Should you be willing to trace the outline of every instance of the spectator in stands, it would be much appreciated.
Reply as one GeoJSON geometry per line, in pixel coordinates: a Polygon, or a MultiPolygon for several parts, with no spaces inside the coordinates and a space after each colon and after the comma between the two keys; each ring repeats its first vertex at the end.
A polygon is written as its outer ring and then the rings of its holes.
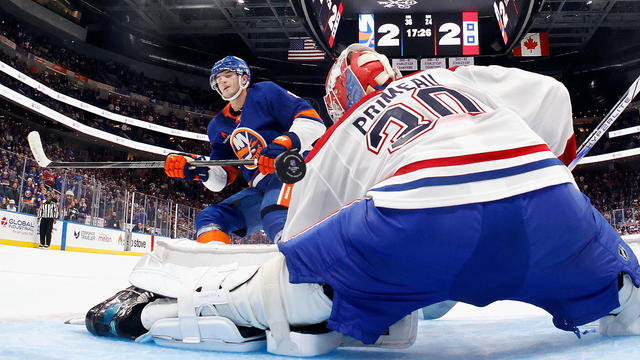
{"type": "Polygon", "coordinates": [[[5,208],[9,211],[17,212],[16,204],[14,199],[9,199],[8,202],[7,208],[5,208]]]}
{"type": "Polygon", "coordinates": [[[35,190],[36,186],[33,177],[32,177],[29,176],[24,186],[24,190],[28,188],[30,188],[31,192],[35,194],[35,190]]]}
{"type": "Polygon", "coordinates": [[[43,182],[41,182],[36,193],[35,206],[37,210],[46,199],[46,197],[47,191],[43,182]]]}
{"type": "Polygon", "coordinates": [[[0,201],[0,209],[2,209],[6,210],[8,205],[8,199],[6,197],[2,197],[2,199],[0,201]]]}
{"type": "Polygon", "coordinates": [[[14,179],[12,183],[10,189],[6,190],[4,196],[11,200],[14,200],[14,204],[18,202],[20,193],[18,189],[18,180],[14,179]]]}
{"type": "Polygon", "coordinates": [[[34,166],[30,166],[28,171],[26,175],[32,182],[32,186],[33,186],[37,188],[39,187],[40,180],[39,182],[39,174],[34,166]]]}
{"type": "Polygon", "coordinates": [[[145,233],[145,229],[143,223],[139,222],[135,226],[132,231],[135,232],[141,233],[145,233]]]}
{"type": "Polygon", "coordinates": [[[5,168],[0,175],[0,196],[4,196],[6,192],[10,187],[11,181],[10,183],[10,178],[9,171],[5,168]]]}
{"type": "Polygon", "coordinates": [[[143,207],[140,207],[139,211],[137,214],[135,218],[135,222],[143,224],[146,223],[147,217],[147,215],[143,207]]]}
{"type": "Polygon", "coordinates": [[[86,198],[81,198],[78,207],[79,213],[86,216],[87,215],[89,210],[86,202],[86,198]]]}
{"type": "Polygon", "coordinates": [[[35,209],[35,188],[33,185],[33,179],[29,178],[26,185],[23,187],[22,198],[22,212],[29,214],[33,214],[35,209]]]}
{"type": "Polygon", "coordinates": [[[121,228],[119,219],[117,215],[116,211],[112,211],[105,224],[105,226],[110,228],[119,229],[121,228]]]}
{"type": "Polygon", "coordinates": [[[64,220],[77,221],[77,216],[78,212],[77,207],[74,207],[74,194],[72,190],[68,190],[65,192],[64,203],[63,214],[64,220]]]}
{"type": "Polygon", "coordinates": [[[56,176],[54,172],[53,171],[49,169],[45,169],[43,173],[43,180],[46,186],[48,186],[52,189],[55,185],[56,176]]]}

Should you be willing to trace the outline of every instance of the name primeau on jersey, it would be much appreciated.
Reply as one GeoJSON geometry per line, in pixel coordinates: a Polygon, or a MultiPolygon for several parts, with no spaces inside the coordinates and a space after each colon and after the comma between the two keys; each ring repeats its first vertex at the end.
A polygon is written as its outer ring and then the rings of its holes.
{"type": "Polygon", "coordinates": [[[389,104],[399,95],[419,89],[440,86],[431,74],[420,73],[405,79],[398,81],[391,86],[389,86],[381,93],[375,97],[376,101],[357,110],[360,115],[351,123],[358,131],[365,135],[373,123],[372,120],[376,118],[385,108],[389,104]]]}

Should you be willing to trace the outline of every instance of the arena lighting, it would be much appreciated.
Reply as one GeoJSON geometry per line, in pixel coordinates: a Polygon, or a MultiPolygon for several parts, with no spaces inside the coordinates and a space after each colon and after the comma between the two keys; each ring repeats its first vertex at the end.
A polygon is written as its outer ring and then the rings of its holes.
{"type": "Polygon", "coordinates": [[[112,143],[121,145],[130,148],[165,156],[169,154],[178,152],[177,150],[165,148],[135,141],[112,134],[108,132],[90,127],[79,122],[71,118],[37,102],[0,84],[0,96],[14,103],[24,107],[42,116],[66,126],[76,131],[95,138],[112,143]]]}
{"type": "Polygon", "coordinates": [[[132,118],[111,112],[60,93],[44,85],[4,63],[0,61],[0,71],[34,89],[52,98],[69,105],[108,119],[113,121],[122,123],[157,132],[208,142],[208,138],[206,134],[201,134],[167,127],[132,118]]]}

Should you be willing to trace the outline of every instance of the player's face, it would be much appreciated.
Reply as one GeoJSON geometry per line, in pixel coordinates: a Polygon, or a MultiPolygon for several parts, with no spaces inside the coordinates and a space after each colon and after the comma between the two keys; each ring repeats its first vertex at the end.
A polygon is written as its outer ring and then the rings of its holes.
{"type": "Polygon", "coordinates": [[[217,85],[220,91],[224,97],[230,97],[234,95],[239,89],[238,75],[233,71],[229,70],[225,70],[217,75],[215,79],[217,85]]]}

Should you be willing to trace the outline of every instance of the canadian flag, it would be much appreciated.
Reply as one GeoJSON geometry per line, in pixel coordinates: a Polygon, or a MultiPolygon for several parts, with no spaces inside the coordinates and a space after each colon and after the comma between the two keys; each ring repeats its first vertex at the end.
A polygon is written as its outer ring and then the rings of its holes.
{"type": "Polygon", "coordinates": [[[549,56],[549,50],[548,33],[527,33],[520,42],[520,46],[515,47],[513,50],[513,56],[549,56]]]}

